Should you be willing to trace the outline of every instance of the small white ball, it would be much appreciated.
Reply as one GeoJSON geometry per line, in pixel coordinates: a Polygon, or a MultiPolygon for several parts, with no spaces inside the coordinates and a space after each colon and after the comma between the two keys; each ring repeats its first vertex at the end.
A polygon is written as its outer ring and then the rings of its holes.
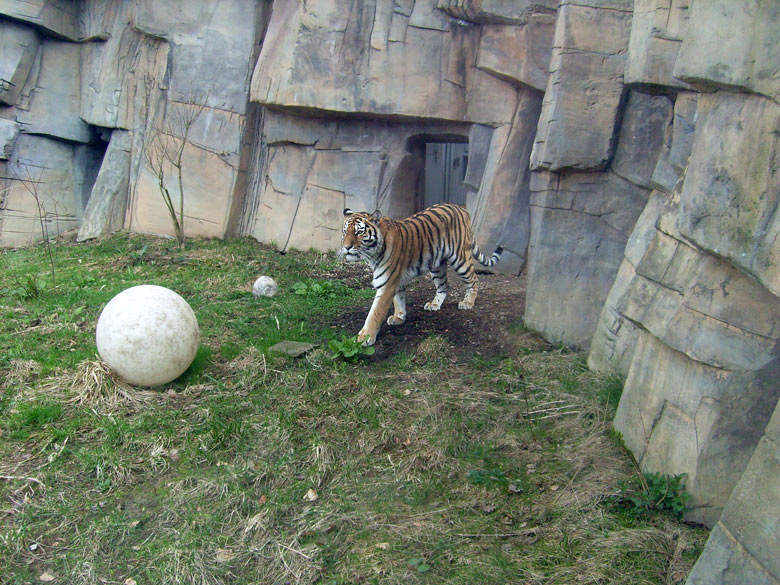
{"type": "Polygon", "coordinates": [[[256,297],[272,297],[278,292],[278,284],[269,276],[261,276],[254,282],[252,294],[256,297]]]}
{"type": "Polygon", "coordinates": [[[170,382],[182,374],[191,364],[197,352],[199,341],[199,330],[196,316],[187,302],[172,290],[157,285],[140,285],[125,290],[116,295],[104,308],[98,320],[96,331],[96,340],[98,352],[103,360],[121,377],[132,384],[142,386],[153,386],[170,382]]]}

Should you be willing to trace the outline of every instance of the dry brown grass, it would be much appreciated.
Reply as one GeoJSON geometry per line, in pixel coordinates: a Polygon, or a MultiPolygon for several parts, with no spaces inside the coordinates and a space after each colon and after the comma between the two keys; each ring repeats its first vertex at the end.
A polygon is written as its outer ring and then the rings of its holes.
{"type": "Polygon", "coordinates": [[[36,379],[40,374],[42,368],[40,364],[33,360],[26,360],[17,359],[11,360],[10,367],[4,372],[4,376],[0,380],[0,389],[3,389],[28,385],[36,379]]]}
{"type": "Polygon", "coordinates": [[[100,360],[89,360],[81,363],[75,372],[69,375],[70,380],[68,385],[72,394],[68,401],[77,405],[111,410],[121,406],[135,408],[150,400],[156,393],[135,388],[118,377],[106,363],[100,360]]]}

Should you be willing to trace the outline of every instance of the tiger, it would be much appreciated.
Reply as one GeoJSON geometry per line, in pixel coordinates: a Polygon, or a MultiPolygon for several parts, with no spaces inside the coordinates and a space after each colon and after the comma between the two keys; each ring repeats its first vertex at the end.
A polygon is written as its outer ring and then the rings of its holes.
{"type": "Polygon", "coordinates": [[[372,212],[354,212],[348,208],[343,211],[344,219],[339,257],[346,262],[365,261],[373,271],[372,285],[376,292],[364,324],[358,333],[358,341],[365,346],[373,345],[392,300],[394,307],[393,314],[387,318],[387,325],[398,326],[406,321],[406,285],[415,277],[430,273],[436,289],[434,298],[422,307],[428,311],[439,311],[447,295],[447,264],[466,282],[465,295],[458,305],[458,309],[472,309],[477,296],[478,286],[474,260],[487,267],[493,267],[500,259],[503,249],[499,244],[490,258],[486,258],[474,241],[469,212],[462,206],[450,203],[439,203],[402,220],[394,220],[381,214],[379,210],[372,212]]]}

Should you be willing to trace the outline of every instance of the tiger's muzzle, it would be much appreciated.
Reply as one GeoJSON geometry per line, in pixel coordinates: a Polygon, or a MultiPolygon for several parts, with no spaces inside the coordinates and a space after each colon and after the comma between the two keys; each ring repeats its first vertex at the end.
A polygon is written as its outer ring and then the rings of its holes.
{"type": "Polygon", "coordinates": [[[339,259],[346,262],[357,262],[361,260],[361,258],[357,249],[353,247],[342,247],[338,254],[339,259]]]}

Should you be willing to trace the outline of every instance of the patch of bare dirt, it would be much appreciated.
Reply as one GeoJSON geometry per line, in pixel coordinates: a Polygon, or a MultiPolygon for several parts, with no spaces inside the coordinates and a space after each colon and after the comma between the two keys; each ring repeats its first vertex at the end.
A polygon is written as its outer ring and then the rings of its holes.
{"type": "MultiPolygon", "coordinates": [[[[402,352],[413,351],[424,339],[437,334],[449,343],[458,356],[466,358],[476,355],[486,358],[515,354],[519,348],[544,344],[538,336],[523,331],[522,314],[525,302],[526,282],[525,274],[518,276],[487,273],[478,273],[479,291],[475,306],[472,310],[459,310],[457,304],[463,297],[466,285],[451,269],[448,274],[449,294],[440,311],[423,311],[423,305],[434,297],[435,289],[430,276],[416,278],[407,286],[407,321],[399,326],[383,325],[375,344],[376,352],[374,359],[385,359],[402,352]]],[[[352,310],[348,310],[328,323],[332,328],[356,334],[363,325],[371,304],[371,300],[366,300],[352,310]]],[[[349,287],[370,288],[370,270],[363,263],[342,265],[326,276],[343,280],[349,287]]]]}

